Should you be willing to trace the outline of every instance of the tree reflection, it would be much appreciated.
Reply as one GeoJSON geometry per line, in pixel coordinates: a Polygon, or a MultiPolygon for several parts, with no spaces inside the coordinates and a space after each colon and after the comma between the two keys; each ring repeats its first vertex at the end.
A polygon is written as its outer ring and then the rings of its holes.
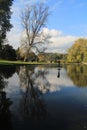
{"type": "Polygon", "coordinates": [[[15,73],[16,69],[16,66],[11,66],[7,65],[6,67],[6,65],[2,66],[0,64],[0,73],[4,78],[9,79],[7,78],[13,77],[11,76],[15,73]]]}
{"type": "Polygon", "coordinates": [[[20,78],[20,84],[23,90],[24,90],[24,94],[22,98],[20,107],[21,113],[22,113],[24,117],[29,117],[35,119],[42,119],[46,117],[47,113],[46,108],[46,104],[44,103],[44,99],[43,101],[41,94],[42,96],[42,93],[47,92],[49,91],[49,87],[50,85],[46,78],[47,71],[46,70],[42,68],[38,68],[38,67],[34,70],[33,71],[28,68],[28,67],[23,66],[21,67],[20,68],[19,76],[20,78]]]}
{"type": "MultiPolygon", "coordinates": [[[[11,114],[10,109],[9,109],[12,102],[11,102],[9,98],[6,97],[6,92],[4,90],[5,86],[6,88],[7,83],[4,79],[4,77],[3,70],[1,74],[0,72],[0,130],[12,130],[11,121],[11,114]]],[[[1,69],[0,71],[1,73],[1,69]]]]}
{"type": "Polygon", "coordinates": [[[87,70],[87,66],[77,65],[68,65],[66,68],[68,75],[73,82],[77,87],[87,87],[87,72],[86,74],[87,70]]]}

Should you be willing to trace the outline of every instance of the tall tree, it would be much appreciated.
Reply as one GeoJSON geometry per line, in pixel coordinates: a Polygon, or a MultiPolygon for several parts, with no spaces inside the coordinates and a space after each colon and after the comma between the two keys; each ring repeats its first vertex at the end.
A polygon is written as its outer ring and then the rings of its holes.
{"type": "Polygon", "coordinates": [[[43,31],[43,27],[45,26],[49,13],[48,12],[48,6],[47,8],[44,4],[40,3],[39,4],[31,5],[26,7],[24,11],[21,13],[21,17],[22,23],[24,29],[24,33],[25,37],[24,38],[22,37],[21,41],[20,54],[21,52],[24,53],[22,52],[26,53],[25,57],[25,61],[27,57],[28,56],[30,51],[32,51],[32,49],[35,49],[36,51],[40,51],[40,47],[42,43],[43,45],[43,43],[48,41],[46,41],[48,37],[47,35],[45,38],[45,34],[44,36],[42,29],[43,31]]]}
{"type": "Polygon", "coordinates": [[[5,37],[6,39],[6,34],[9,30],[10,32],[11,27],[12,29],[12,24],[10,23],[11,13],[12,13],[10,8],[11,8],[13,1],[14,0],[0,0],[0,52],[2,49],[2,42],[3,44],[5,37]]]}

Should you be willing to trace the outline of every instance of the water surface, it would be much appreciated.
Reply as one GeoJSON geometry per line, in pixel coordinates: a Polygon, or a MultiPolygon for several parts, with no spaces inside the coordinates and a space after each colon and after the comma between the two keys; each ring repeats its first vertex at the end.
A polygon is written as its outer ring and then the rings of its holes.
{"type": "Polygon", "coordinates": [[[25,130],[41,129],[54,130],[80,130],[87,129],[87,66],[77,65],[69,65],[59,68],[55,67],[33,66],[0,66],[0,130],[20,130],[18,129],[25,130]]]}

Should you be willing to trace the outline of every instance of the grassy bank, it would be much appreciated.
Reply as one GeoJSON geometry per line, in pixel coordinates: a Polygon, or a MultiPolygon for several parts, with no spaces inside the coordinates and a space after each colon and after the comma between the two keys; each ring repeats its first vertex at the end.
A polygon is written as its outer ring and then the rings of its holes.
{"type": "Polygon", "coordinates": [[[12,61],[4,60],[0,60],[0,65],[57,65],[57,63],[52,63],[40,62],[29,62],[17,61],[12,61]]]}
{"type": "MultiPolygon", "coordinates": [[[[58,63],[54,63],[40,62],[31,62],[17,61],[12,61],[4,60],[0,60],[0,65],[54,65],[58,66],[58,63]]],[[[80,63],[70,62],[72,63],[68,62],[62,62],[61,60],[60,64],[64,65],[62,64],[86,64],[87,66],[87,63],[80,63]]]]}

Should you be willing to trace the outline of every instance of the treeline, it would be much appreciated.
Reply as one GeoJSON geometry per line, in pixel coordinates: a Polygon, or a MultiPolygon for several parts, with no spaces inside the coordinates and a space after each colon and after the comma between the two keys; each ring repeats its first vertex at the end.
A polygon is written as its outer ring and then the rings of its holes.
{"type": "MultiPolygon", "coordinates": [[[[59,61],[57,60],[65,60],[66,58],[66,54],[54,53],[50,53],[42,52],[37,54],[37,56],[34,52],[30,52],[27,56],[26,61],[34,62],[33,61],[39,62],[43,62],[54,63],[59,61]]],[[[17,56],[17,60],[25,61],[24,60],[26,55],[25,54],[21,55],[19,49],[16,51],[17,56]]]]}
{"type": "Polygon", "coordinates": [[[66,58],[66,54],[56,53],[43,53],[38,55],[39,61],[40,62],[45,62],[54,63],[59,61],[57,60],[64,60],[66,58]]]}
{"type": "MultiPolygon", "coordinates": [[[[35,61],[40,62],[45,62],[54,63],[58,61],[59,60],[63,61],[64,62],[75,62],[73,63],[87,62],[87,39],[85,39],[81,38],[81,39],[76,40],[74,44],[73,44],[71,48],[69,48],[67,53],[66,54],[54,53],[48,53],[44,52],[36,54],[33,52],[28,53],[26,59],[26,61],[30,61],[31,62],[35,61]]],[[[13,49],[13,47],[11,45],[7,44],[8,45],[3,45],[2,50],[2,52],[0,56],[0,59],[11,60],[17,60],[24,61],[26,54],[27,53],[20,53],[20,49],[18,48],[17,50],[13,49]]]]}
{"type": "MultiPolygon", "coordinates": [[[[76,63],[87,62],[87,39],[79,39],[71,46],[73,47],[69,48],[67,53],[66,54],[54,53],[46,53],[44,52],[36,54],[33,52],[31,52],[27,55],[26,60],[26,61],[31,62],[35,61],[38,62],[42,62],[55,63],[59,61],[57,60],[61,60],[61,62],[67,62],[72,63],[72,62],[76,63]]],[[[0,55],[0,59],[11,60],[17,60],[24,61],[26,55],[24,54],[20,54],[19,47],[16,51],[11,45],[7,44],[5,45],[3,45],[0,55]]]]}
{"type": "MultiPolygon", "coordinates": [[[[59,60],[60,60],[64,62],[72,62],[76,63],[87,62],[87,39],[83,38],[79,38],[81,39],[76,40],[74,44],[73,44],[71,48],[69,48],[66,54],[54,53],[45,53],[45,52],[37,54],[37,56],[34,52],[30,52],[27,56],[26,61],[31,61],[46,62],[50,62],[48,63],[57,62],[59,60]]],[[[17,58],[15,59],[24,61],[26,55],[25,54],[21,55],[20,53],[20,49],[19,48],[16,52],[17,58]]]]}
{"type": "MultiPolygon", "coordinates": [[[[67,56],[66,54],[54,53],[46,53],[44,52],[36,54],[33,52],[31,52],[27,55],[26,62],[35,62],[33,61],[39,62],[43,62],[54,63],[58,61],[59,60],[65,60],[67,56]]],[[[0,59],[9,60],[15,61],[16,60],[24,61],[25,57],[25,55],[21,55],[18,48],[16,51],[11,45],[7,44],[5,45],[3,45],[2,51],[0,55],[0,59]]]]}

